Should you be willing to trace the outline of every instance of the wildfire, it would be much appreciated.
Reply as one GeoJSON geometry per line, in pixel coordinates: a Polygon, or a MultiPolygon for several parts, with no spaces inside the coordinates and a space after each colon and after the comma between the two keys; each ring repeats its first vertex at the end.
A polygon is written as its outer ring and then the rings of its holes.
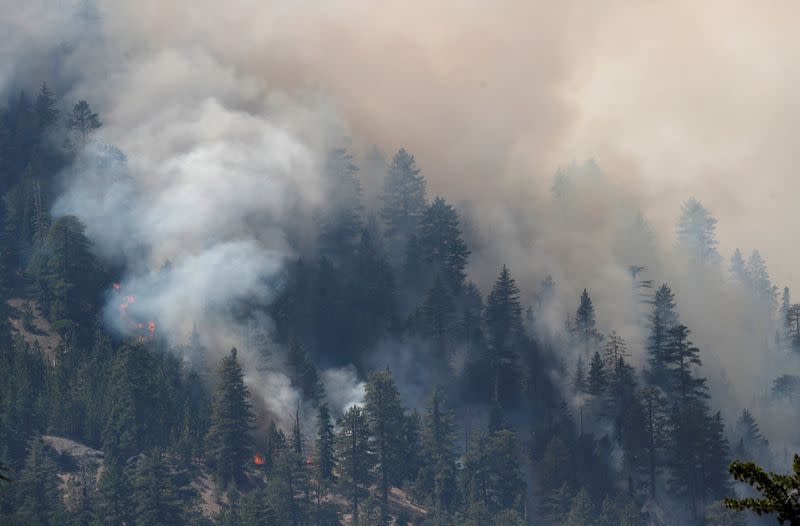
{"type": "Polygon", "coordinates": [[[309,466],[313,465],[314,462],[313,461],[312,457],[308,456],[306,460],[306,464],[309,466]]]}
{"type": "Polygon", "coordinates": [[[265,461],[264,457],[260,454],[256,453],[253,458],[253,463],[256,465],[264,465],[265,461]]]}
{"type": "Polygon", "coordinates": [[[125,296],[119,307],[122,317],[127,313],[128,307],[136,301],[136,297],[133,295],[125,296]]]}
{"type": "MultiPolygon", "coordinates": [[[[136,296],[132,294],[126,294],[122,299],[119,305],[120,317],[125,327],[129,329],[135,329],[139,331],[136,341],[145,342],[149,339],[151,340],[155,338],[156,324],[152,319],[146,322],[136,320],[137,316],[128,316],[129,307],[136,302],[136,296]]],[[[113,289],[121,295],[123,294],[120,283],[113,283],[113,289]]]]}

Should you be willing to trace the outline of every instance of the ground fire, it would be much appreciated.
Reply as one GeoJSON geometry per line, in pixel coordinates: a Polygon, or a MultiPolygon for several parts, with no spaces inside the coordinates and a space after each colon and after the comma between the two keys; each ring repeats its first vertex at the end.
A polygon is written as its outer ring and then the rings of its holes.
{"type": "Polygon", "coordinates": [[[155,336],[156,326],[155,321],[151,320],[146,322],[136,321],[129,313],[129,307],[136,302],[136,296],[132,294],[127,294],[122,296],[122,289],[120,283],[113,283],[113,290],[123,297],[119,305],[120,317],[123,326],[137,334],[137,340],[143,341],[148,339],[152,340],[155,336]]]}
{"type": "Polygon", "coordinates": [[[253,459],[253,463],[256,465],[263,465],[265,464],[265,460],[263,456],[262,455],[258,453],[254,455],[253,459]]]}

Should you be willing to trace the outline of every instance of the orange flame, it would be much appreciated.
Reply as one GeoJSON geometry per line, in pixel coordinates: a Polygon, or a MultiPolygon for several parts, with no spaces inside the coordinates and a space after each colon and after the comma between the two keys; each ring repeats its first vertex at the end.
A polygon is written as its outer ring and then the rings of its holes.
{"type": "Polygon", "coordinates": [[[310,466],[311,465],[313,465],[313,461],[312,457],[308,456],[306,460],[306,464],[310,466]]]}
{"type": "Polygon", "coordinates": [[[153,338],[155,333],[156,327],[155,322],[151,320],[151,321],[148,322],[148,330],[151,338],[153,338]]]}
{"type": "Polygon", "coordinates": [[[256,465],[264,465],[265,461],[264,457],[260,454],[256,453],[253,458],[253,463],[256,465]]]}

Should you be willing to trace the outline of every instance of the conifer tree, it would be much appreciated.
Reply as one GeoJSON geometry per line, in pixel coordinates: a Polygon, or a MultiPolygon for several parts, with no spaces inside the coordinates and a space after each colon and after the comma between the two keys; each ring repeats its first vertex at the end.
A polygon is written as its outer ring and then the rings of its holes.
{"type": "Polygon", "coordinates": [[[42,85],[35,101],[35,109],[37,117],[37,122],[40,132],[46,129],[56,121],[59,112],[56,106],[56,99],[45,81],[42,85]]]}
{"type": "Polygon", "coordinates": [[[619,363],[619,359],[624,359],[630,356],[630,354],[627,350],[627,345],[624,339],[616,333],[613,329],[609,334],[603,354],[604,362],[608,371],[613,371],[619,363]]]}
{"type": "Polygon", "coordinates": [[[787,331],[790,339],[792,349],[796,351],[800,351],[800,304],[792,304],[787,310],[785,319],[787,331]]]}
{"type": "Polygon", "coordinates": [[[426,188],[425,179],[420,175],[413,156],[404,149],[400,149],[392,160],[384,182],[382,216],[387,225],[386,235],[390,237],[399,236],[407,236],[414,232],[425,212],[426,206],[425,194],[426,188]]]}
{"type": "Polygon", "coordinates": [[[721,258],[717,250],[718,241],[716,237],[716,227],[717,221],[703,205],[700,201],[692,197],[682,205],[682,212],[678,224],[677,230],[679,242],[686,249],[693,259],[701,263],[718,264],[721,258]]]}
{"type": "Polygon", "coordinates": [[[750,279],[744,258],[739,248],[736,248],[731,258],[729,266],[729,272],[741,287],[748,288],[750,284],[750,279]]]}
{"type": "Polygon", "coordinates": [[[800,520],[800,501],[795,497],[800,487],[800,455],[795,454],[793,460],[793,472],[788,475],[783,475],[766,471],[755,463],[735,461],[731,463],[729,470],[735,480],[747,483],[760,493],[760,497],[748,497],[740,499],[732,498],[725,498],[724,502],[727,507],[737,511],[751,510],[759,515],[774,514],[779,523],[797,524],[800,520]]]}
{"type": "Polygon", "coordinates": [[[80,148],[86,146],[88,139],[92,132],[101,127],[102,123],[99,118],[97,113],[92,111],[91,107],[84,99],[75,104],[72,111],[67,119],[67,128],[74,131],[78,135],[80,148]]]}
{"type": "Polygon", "coordinates": [[[371,482],[371,473],[374,461],[371,449],[370,436],[367,418],[363,409],[358,406],[352,406],[338,422],[339,431],[336,437],[336,455],[339,465],[339,480],[351,504],[351,512],[354,524],[358,523],[360,498],[366,493],[366,488],[371,482]]]}
{"type": "Polygon", "coordinates": [[[642,410],[643,419],[642,423],[643,439],[640,444],[645,453],[650,497],[655,498],[656,490],[656,477],[661,464],[662,452],[665,445],[667,426],[667,418],[665,410],[665,402],[659,390],[653,387],[646,387],[638,394],[638,400],[642,410]]]}
{"type": "Polygon", "coordinates": [[[692,366],[701,366],[702,362],[699,356],[699,350],[688,338],[690,331],[686,326],[679,324],[668,331],[668,340],[664,362],[669,368],[669,372],[672,380],[670,392],[678,399],[681,404],[685,404],[689,399],[698,398],[707,398],[706,389],[706,382],[704,378],[695,377],[692,371],[692,366]]]}
{"type": "Polygon", "coordinates": [[[767,440],[762,436],[758,425],[751,412],[747,409],[743,409],[736,423],[735,435],[738,440],[738,444],[734,454],[738,461],[756,461],[763,462],[769,458],[769,445],[767,440]]]}
{"type": "Polygon", "coordinates": [[[429,397],[423,420],[421,443],[423,460],[417,485],[417,489],[421,494],[431,498],[434,506],[434,513],[440,514],[449,510],[455,502],[456,494],[456,442],[455,417],[452,410],[448,409],[445,396],[438,387],[434,387],[429,397]]]}
{"type": "Polygon", "coordinates": [[[277,518],[275,513],[269,502],[267,492],[263,490],[258,489],[247,492],[243,495],[240,501],[237,513],[238,524],[242,526],[278,526],[277,518]]]}
{"type": "Polygon", "coordinates": [[[495,512],[507,509],[516,509],[521,507],[522,501],[526,486],[520,466],[519,455],[519,445],[516,433],[508,429],[501,429],[489,435],[482,453],[482,468],[485,473],[485,488],[486,500],[489,510],[495,512]]]}
{"type": "Polygon", "coordinates": [[[182,501],[172,475],[161,451],[154,450],[141,456],[136,466],[134,478],[134,525],[139,526],[162,525],[182,525],[186,519],[183,506],[189,503],[182,501]]]}
{"type": "Polygon", "coordinates": [[[404,438],[401,432],[404,424],[404,409],[396,386],[389,370],[373,371],[369,375],[365,390],[365,412],[374,444],[379,476],[379,490],[381,501],[381,524],[386,526],[389,520],[388,509],[388,498],[390,486],[401,483],[400,477],[403,471],[402,465],[404,461],[401,455],[404,450],[404,438]]]}
{"type": "Polygon", "coordinates": [[[334,477],[334,468],[336,464],[336,459],[334,454],[335,440],[334,428],[331,419],[327,403],[322,403],[319,407],[317,417],[317,435],[316,450],[318,469],[318,474],[321,480],[332,481],[334,477]]]}
{"type": "Polygon", "coordinates": [[[20,524],[57,524],[66,517],[58,484],[58,469],[51,450],[43,442],[37,434],[28,442],[28,450],[24,466],[19,476],[18,480],[14,481],[16,496],[16,500],[19,504],[19,508],[16,514],[20,524]]]}
{"type": "Polygon", "coordinates": [[[747,275],[749,276],[752,292],[760,307],[766,312],[768,316],[771,320],[777,308],[777,297],[778,291],[777,287],[772,284],[767,269],[766,264],[758,250],[753,250],[747,262],[747,275]]]}
{"type": "Polygon", "coordinates": [[[440,197],[436,197],[434,201],[426,210],[420,225],[420,243],[426,259],[433,267],[435,273],[442,276],[452,292],[456,293],[460,291],[466,276],[465,269],[470,252],[462,238],[455,209],[440,197]]]}
{"type": "Polygon", "coordinates": [[[218,481],[223,488],[232,482],[238,482],[243,479],[245,466],[251,461],[251,440],[250,431],[254,417],[251,408],[249,391],[244,382],[243,373],[236,356],[236,349],[232,349],[229,355],[222,359],[218,371],[218,381],[212,408],[211,423],[206,439],[208,459],[218,481]]]}
{"type": "Polygon", "coordinates": [[[515,345],[522,329],[521,308],[519,300],[519,289],[505,264],[487,299],[485,318],[487,327],[490,347],[490,365],[492,373],[492,400],[497,404],[504,405],[510,398],[515,380],[517,359],[515,345]]]}
{"type": "Polygon", "coordinates": [[[600,396],[603,392],[606,386],[607,380],[607,373],[602,359],[599,352],[595,352],[591,361],[587,381],[587,392],[593,396],[600,396]]]}
{"type": "Polygon", "coordinates": [[[321,219],[320,247],[324,254],[329,254],[335,260],[340,260],[351,254],[356,245],[363,226],[361,216],[363,212],[361,201],[362,188],[358,177],[359,168],[354,164],[352,156],[345,148],[335,148],[328,153],[324,168],[327,183],[327,210],[323,211],[321,219]]]}
{"type": "Polygon", "coordinates": [[[577,310],[575,318],[575,332],[584,344],[585,350],[585,355],[588,357],[591,345],[599,339],[599,334],[596,328],[596,316],[594,307],[586,289],[584,289],[580,299],[580,304],[577,310]]]}
{"type": "Polygon", "coordinates": [[[649,327],[649,333],[647,341],[648,367],[646,374],[648,382],[664,389],[668,389],[668,375],[666,361],[669,331],[678,323],[678,317],[675,308],[674,294],[668,285],[664,283],[656,291],[652,304],[652,312],[648,315],[649,327]]]}
{"type": "Polygon", "coordinates": [[[454,302],[452,297],[441,278],[436,277],[432,288],[428,292],[422,307],[424,334],[434,342],[437,357],[446,363],[448,358],[448,343],[455,324],[454,313],[454,302]]]}
{"type": "Polygon", "coordinates": [[[106,454],[95,497],[94,513],[95,517],[93,523],[98,526],[105,525],[121,526],[125,525],[133,514],[131,496],[131,486],[128,476],[118,458],[110,454],[106,454]]]}
{"type": "Polygon", "coordinates": [[[575,371],[573,377],[573,387],[576,393],[581,393],[587,391],[587,381],[585,368],[582,357],[579,356],[576,364],[575,371]]]}
{"type": "Polygon", "coordinates": [[[271,507],[274,509],[278,524],[284,524],[294,526],[305,524],[308,516],[307,501],[303,497],[308,491],[308,477],[302,457],[293,449],[283,448],[278,454],[274,463],[272,479],[274,484],[269,485],[271,507]]]}
{"type": "Polygon", "coordinates": [[[296,342],[292,342],[289,346],[287,354],[287,364],[289,368],[292,385],[298,388],[305,399],[316,403],[322,398],[324,394],[322,385],[320,381],[316,367],[302,346],[296,342]]]}

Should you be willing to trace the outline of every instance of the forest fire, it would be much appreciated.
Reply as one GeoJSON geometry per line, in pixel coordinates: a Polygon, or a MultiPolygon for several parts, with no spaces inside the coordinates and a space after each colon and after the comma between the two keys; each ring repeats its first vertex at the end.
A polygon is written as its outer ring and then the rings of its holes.
{"type": "Polygon", "coordinates": [[[127,313],[128,307],[136,301],[136,297],[133,295],[129,295],[124,297],[119,307],[120,311],[123,316],[127,313]]]}
{"type": "MultiPolygon", "coordinates": [[[[126,294],[122,299],[119,305],[120,318],[128,328],[135,329],[141,333],[146,330],[148,335],[140,334],[137,339],[143,341],[148,338],[152,340],[155,336],[156,326],[154,319],[146,322],[139,322],[129,319],[128,315],[129,307],[136,302],[136,296],[132,294],[126,294]]],[[[112,284],[113,288],[118,294],[122,295],[121,284],[116,282],[112,284]]]]}
{"type": "Polygon", "coordinates": [[[264,465],[265,461],[264,457],[260,454],[256,453],[253,458],[253,464],[258,465],[264,465]]]}

